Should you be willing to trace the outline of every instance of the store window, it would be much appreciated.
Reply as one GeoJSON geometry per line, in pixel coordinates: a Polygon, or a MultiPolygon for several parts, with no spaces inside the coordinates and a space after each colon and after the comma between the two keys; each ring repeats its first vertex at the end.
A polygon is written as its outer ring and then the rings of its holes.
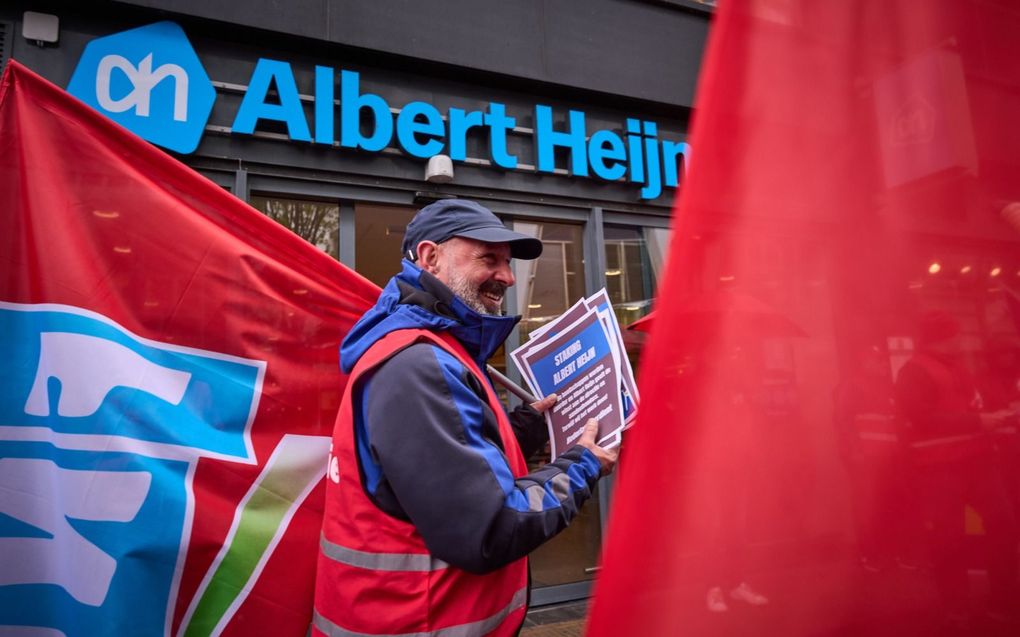
{"type": "Polygon", "coordinates": [[[355,269],[369,280],[382,287],[401,269],[401,248],[407,226],[417,211],[416,207],[392,206],[364,203],[358,203],[355,207],[355,269]]]}
{"type": "Polygon", "coordinates": [[[339,205],[335,203],[301,199],[255,195],[251,197],[251,205],[332,257],[339,258],[339,205]]]}
{"type": "MultiPolygon", "coordinates": [[[[532,261],[514,260],[513,265],[517,284],[509,292],[514,295],[517,312],[521,314],[520,341],[525,343],[530,332],[557,317],[584,295],[583,229],[580,225],[549,222],[516,221],[513,225],[514,230],[543,240],[544,248],[541,257],[532,261]]],[[[535,588],[580,582],[592,579],[601,544],[601,526],[598,497],[593,497],[585,505],[573,523],[557,537],[543,545],[532,554],[532,577],[535,588]]],[[[529,469],[533,471],[550,460],[547,450],[531,459],[529,469]]]]}
{"type": "Polygon", "coordinates": [[[669,230],[664,228],[643,228],[607,226],[604,231],[606,264],[605,277],[607,290],[621,326],[625,326],[646,315],[651,311],[657,284],[660,277],[664,253],[668,244],[669,230]]]}
{"type": "Polygon", "coordinates": [[[514,230],[541,239],[544,245],[543,254],[537,259],[528,261],[518,260],[513,261],[516,286],[510,290],[515,296],[517,312],[522,315],[520,341],[526,341],[530,332],[559,316],[585,293],[582,248],[582,229],[581,225],[547,222],[517,222],[513,225],[514,230]]]}
{"type": "Polygon", "coordinates": [[[658,283],[661,278],[665,253],[668,246],[670,230],[666,228],[606,226],[604,230],[606,266],[605,273],[606,288],[621,328],[627,355],[636,374],[641,353],[647,339],[647,328],[627,329],[629,325],[646,316],[652,311],[658,283]]]}
{"type": "MultiPolygon", "coordinates": [[[[518,221],[513,224],[514,230],[540,238],[544,245],[543,255],[535,261],[514,261],[517,284],[512,290],[517,311],[523,317],[520,326],[520,341],[525,342],[531,332],[557,317],[588,292],[585,287],[583,244],[583,227],[575,224],[550,222],[518,221]]],[[[621,325],[625,326],[648,314],[651,310],[669,236],[669,229],[607,226],[604,230],[606,257],[606,287],[621,325]]],[[[593,579],[602,540],[599,499],[596,494],[582,509],[577,519],[561,534],[535,551],[532,557],[533,584],[538,588],[578,583],[593,579]]],[[[634,364],[643,342],[643,334],[624,330],[625,343],[634,364]]],[[[550,460],[548,453],[532,458],[531,469],[535,469],[550,460]]]]}

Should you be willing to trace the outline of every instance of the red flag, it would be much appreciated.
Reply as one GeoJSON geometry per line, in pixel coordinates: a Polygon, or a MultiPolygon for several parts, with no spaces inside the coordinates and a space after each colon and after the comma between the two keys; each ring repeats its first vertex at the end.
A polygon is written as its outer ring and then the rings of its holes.
{"type": "Polygon", "coordinates": [[[675,215],[670,255],[640,373],[642,420],[626,441],[587,635],[806,635],[937,634],[947,626],[971,634],[1016,634],[1018,462],[1015,431],[1020,357],[1015,348],[1003,358],[986,345],[1018,334],[1005,300],[1005,281],[1020,281],[1016,203],[1020,198],[1020,137],[1012,120],[1020,84],[1020,16],[1012,3],[951,0],[827,2],[760,0],[719,3],[699,88],[691,145],[696,151],[675,215]],[[731,305],[709,315],[689,312],[689,299],[710,296],[724,290],[775,312],[766,322],[731,305]]]}
{"type": "Polygon", "coordinates": [[[12,60],[0,84],[0,352],[5,372],[0,401],[0,624],[54,629],[65,635],[305,635],[309,623],[329,437],[345,379],[339,372],[337,346],[345,333],[378,294],[377,288],[211,182],[117,126],[12,60]]]}

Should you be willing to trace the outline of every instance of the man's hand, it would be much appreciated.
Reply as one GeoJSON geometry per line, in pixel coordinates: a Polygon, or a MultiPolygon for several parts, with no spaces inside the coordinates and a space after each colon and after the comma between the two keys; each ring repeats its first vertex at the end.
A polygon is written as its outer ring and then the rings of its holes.
{"type": "Polygon", "coordinates": [[[531,404],[532,408],[541,413],[551,408],[558,400],[558,394],[553,393],[531,404]]]}
{"type": "Polygon", "coordinates": [[[594,419],[589,419],[585,426],[584,432],[578,440],[577,444],[588,449],[592,453],[596,456],[601,466],[600,475],[607,476],[614,470],[618,457],[618,449],[604,449],[596,444],[596,438],[598,430],[598,422],[594,419]]]}

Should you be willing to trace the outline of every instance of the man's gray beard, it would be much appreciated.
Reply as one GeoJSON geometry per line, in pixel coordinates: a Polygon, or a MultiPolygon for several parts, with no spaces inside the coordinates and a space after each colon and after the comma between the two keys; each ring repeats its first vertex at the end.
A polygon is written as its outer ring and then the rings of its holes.
{"type": "Polygon", "coordinates": [[[465,279],[455,273],[451,272],[449,277],[450,281],[449,287],[457,297],[469,307],[480,314],[494,316],[502,316],[503,312],[501,308],[495,312],[490,311],[485,305],[481,298],[481,294],[480,290],[465,279]]]}

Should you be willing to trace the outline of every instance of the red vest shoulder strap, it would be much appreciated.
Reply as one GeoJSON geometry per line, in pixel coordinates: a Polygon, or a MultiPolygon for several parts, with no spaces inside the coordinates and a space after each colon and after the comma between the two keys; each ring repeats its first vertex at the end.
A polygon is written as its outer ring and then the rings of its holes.
{"type": "Polygon", "coordinates": [[[458,340],[447,332],[437,332],[421,329],[403,329],[391,332],[372,345],[359,360],[352,372],[349,382],[353,384],[362,375],[371,370],[403,349],[419,342],[428,342],[441,348],[455,357],[478,378],[485,391],[489,406],[496,416],[503,445],[511,470],[515,478],[527,474],[527,466],[501,403],[486,375],[458,340]]]}

